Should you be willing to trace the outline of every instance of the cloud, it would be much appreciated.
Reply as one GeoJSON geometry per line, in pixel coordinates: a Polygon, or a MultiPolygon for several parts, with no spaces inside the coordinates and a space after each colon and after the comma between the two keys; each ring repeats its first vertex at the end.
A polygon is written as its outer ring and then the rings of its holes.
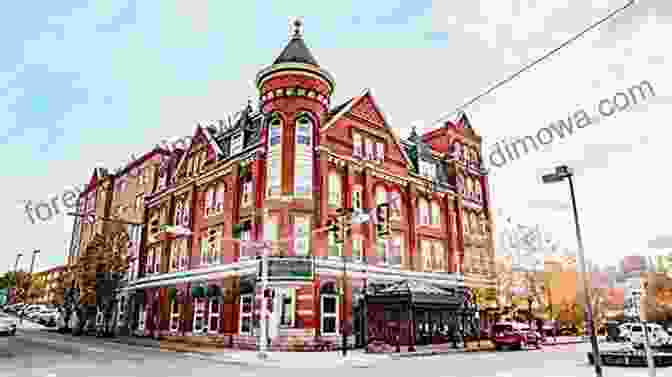
{"type": "Polygon", "coordinates": [[[533,199],[528,201],[528,205],[530,208],[545,209],[550,209],[556,211],[565,211],[571,208],[570,207],[569,203],[562,201],[543,199],[533,199]]]}

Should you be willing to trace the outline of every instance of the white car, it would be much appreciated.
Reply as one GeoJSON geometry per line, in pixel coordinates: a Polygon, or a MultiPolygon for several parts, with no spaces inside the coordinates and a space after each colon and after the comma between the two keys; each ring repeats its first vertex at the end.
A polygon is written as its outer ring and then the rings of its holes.
{"type": "Polygon", "coordinates": [[[15,335],[16,333],[17,325],[16,320],[12,317],[4,313],[0,313],[0,334],[11,335],[15,335]]]}
{"type": "MultiPolygon", "coordinates": [[[[670,342],[670,335],[666,332],[662,326],[654,323],[648,323],[647,327],[649,338],[649,343],[653,346],[659,346],[671,343],[670,342]]],[[[644,330],[643,324],[634,324],[630,327],[629,338],[633,344],[642,345],[645,343],[644,330]]]]}

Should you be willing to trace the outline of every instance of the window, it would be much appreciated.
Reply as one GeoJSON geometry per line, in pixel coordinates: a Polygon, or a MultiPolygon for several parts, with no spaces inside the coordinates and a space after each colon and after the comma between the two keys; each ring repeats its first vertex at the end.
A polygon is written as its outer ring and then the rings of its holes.
{"type": "Polygon", "coordinates": [[[390,204],[390,218],[392,219],[399,220],[401,217],[401,197],[399,193],[397,192],[390,192],[388,196],[388,200],[390,204]]]}
{"type": "Polygon", "coordinates": [[[306,114],[302,114],[297,118],[296,125],[295,160],[295,174],[294,191],[297,196],[311,198],[313,189],[313,150],[312,146],[313,126],[313,120],[306,114]]]}
{"type": "Polygon", "coordinates": [[[296,217],[294,227],[294,249],[295,255],[300,256],[305,256],[309,255],[310,243],[310,222],[309,218],[305,217],[296,217]]]}
{"type": "Polygon", "coordinates": [[[475,180],[475,184],[474,191],[475,189],[474,195],[475,193],[475,199],[479,201],[482,201],[482,191],[480,182],[477,180],[476,182],[475,180]]]}
{"type": "Polygon", "coordinates": [[[376,145],[376,159],[378,163],[383,163],[385,158],[385,144],[380,142],[377,142],[376,145]]]}
{"type": "MultiPolygon", "coordinates": [[[[278,218],[275,216],[271,216],[268,220],[264,222],[264,226],[263,230],[264,234],[264,239],[267,241],[276,241],[279,239],[278,218]]],[[[251,257],[252,255],[247,256],[251,257]]]]}
{"type": "Polygon", "coordinates": [[[465,234],[469,233],[470,229],[469,228],[469,224],[470,222],[468,213],[465,212],[463,215],[462,219],[463,231],[465,234]]]}
{"type": "Polygon", "coordinates": [[[440,209],[439,204],[433,201],[432,200],[431,207],[431,224],[434,225],[440,225],[441,221],[440,220],[440,209]]]}
{"type": "Polygon", "coordinates": [[[169,330],[172,332],[176,332],[179,330],[180,316],[180,304],[177,303],[177,300],[173,300],[171,303],[170,318],[169,330]]]}
{"type": "Polygon", "coordinates": [[[377,255],[380,264],[387,264],[389,260],[388,249],[388,240],[383,238],[378,238],[376,241],[377,251],[377,255]]]}
{"type": "Polygon", "coordinates": [[[201,248],[201,265],[214,264],[221,263],[220,247],[221,241],[221,231],[213,227],[208,229],[207,232],[202,235],[201,248]]]}
{"type": "Polygon", "coordinates": [[[434,163],[421,160],[420,159],[419,165],[420,175],[426,176],[427,177],[433,179],[436,177],[436,166],[434,163]]]}
{"type": "Polygon", "coordinates": [[[215,197],[214,209],[215,213],[219,214],[223,212],[224,208],[224,200],[225,196],[226,186],[223,182],[220,182],[217,186],[215,197]]]}
{"type": "Polygon", "coordinates": [[[136,196],[135,203],[135,209],[138,210],[142,210],[144,206],[144,194],[139,194],[136,196]]]}
{"type": "Polygon", "coordinates": [[[373,144],[371,140],[369,139],[365,139],[365,158],[368,160],[374,160],[375,156],[373,148],[373,144]]]}
{"type": "Polygon", "coordinates": [[[253,201],[253,183],[251,180],[246,182],[242,184],[242,190],[241,207],[246,207],[252,205],[253,201]]]}
{"type": "Polygon", "coordinates": [[[328,201],[329,206],[336,207],[340,207],[342,202],[341,201],[341,179],[340,175],[332,171],[329,175],[328,188],[329,192],[328,201]]]}
{"type": "Polygon", "coordinates": [[[158,247],[154,249],[154,271],[152,271],[156,274],[161,273],[161,251],[160,247],[158,247]]]}
{"type": "Polygon", "coordinates": [[[193,331],[193,335],[203,334],[207,333],[208,329],[207,327],[207,323],[205,323],[205,311],[206,299],[194,298],[194,308],[193,331]]]}
{"type": "Polygon", "coordinates": [[[363,252],[363,241],[361,238],[357,237],[353,237],[352,240],[352,257],[354,261],[360,261],[362,260],[363,252]]]}
{"type": "Polygon", "coordinates": [[[419,225],[429,225],[430,221],[429,210],[427,201],[423,198],[419,198],[418,203],[418,209],[419,225]]]}
{"type": "Polygon", "coordinates": [[[294,327],[295,311],[295,292],[296,292],[294,288],[287,288],[285,289],[280,289],[278,290],[281,308],[280,309],[280,326],[285,327],[294,327]]]}
{"type": "Polygon", "coordinates": [[[338,296],[334,295],[321,295],[321,335],[334,335],[338,333],[338,324],[339,320],[338,311],[338,296]]]}
{"type": "Polygon", "coordinates": [[[466,196],[471,197],[473,197],[473,193],[474,189],[473,186],[473,182],[471,178],[466,178],[466,196]]]}
{"type": "Polygon", "coordinates": [[[391,265],[401,265],[404,260],[404,242],[403,235],[398,234],[392,239],[390,262],[391,265]]]}
{"type": "Polygon", "coordinates": [[[434,245],[435,260],[435,264],[436,270],[441,271],[445,270],[444,269],[444,251],[443,244],[440,242],[436,242],[434,245]]]}
{"type": "Polygon", "coordinates": [[[364,156],[363,152],[362,143],[362,138],[360,134],[354,133],[353,134],[353,155],[356,157],[360,157],[360,158],[364,156]]]}
{"type": "Polygon", "coordinates": [[[244,134],[240,133],[232,137],[231,141],[230,154],[232,156],[241,153],[243,150],[243,135],[244,134]]]}
{"type": "Polygon", "coordinates": [[[178,203],[176,204],[174,224],[177,225],[181,223],[182,216],[183,212],[183,205],[182,201],[178,201],[178,203]]]}
{"type": "Polygon", "coordinates": [[[362,209],[362,190],[361,186],[355,186],[357,187],[353,188],[352,195],[352,208],[355,209],[362,209]]]}
{"type": "Polygon", "coordinates": [[[172,243],[170,253],[170,261],[169,272],[179,271],[179,265],[180,253],[178,240],[174,240],[172,243]]]}
{"type": "Polygon", "coordinates": [[[253,312],[252,308],[253,304],[253,296],[249,294],[240,296],[240,334],[243,335],[250,335],[252,328],[252,316],[253,312]]]}
{"type": "Polygon", "coordinates": [[[209,251],[207,233],[204,232],[201,239],[201,247],[200,260],[200,264],[203,265],[207,264],[209,259],[208,253],[209,251]]]}
{"type": "Polygon", "coordinates": [[[283,126],[282,121],[277,115],[271,122],[269,129],[269,141],[267,162],[268,161],[267,167],[268,187],[267,186],[268,197],[280,195],[281,191],[282,167],[282,138],[283,126]]]}
{"type": "Polygon", "coordinates": [[[211,216],[214,205],[214,196],[215,192],[213,187],[209,187],[205,194],[205,215],[206,217],[211,216]]]}
{"type": "Polygon", "coordinates": [[[426,271],[431,271],[432,269],[432,255],[431,244],[427,241],[421,241],[421,242],[423,261],[423,270],[426,271]]]}
{"type": "Polygon", "coordinates": [[[473,213],[471,213],[470,218],[470,231],[474,233],[478,233],[479,229],[478,224],[476,217],[477,216],[473,213]]]}
{"type": "Polygon", "coordinates": [[[387,194],[386,190],[382,187],[379,186],[376,190],[376,205],[386,204],[387,200],[387,194]]]}
{"type": "Polygon", "coordinates": [[[341,257],[342,253],[342,244],[336,242],[336,237],[335,232],[329,232],[328,235],[328,241],[329,257],[341,257]]]}
{"type": "Polygon", "coordinates": [[[137,329],[140,331],[144,331],[145,327],[146,313],[145,308],[146,307],[142,304],[139,305],[138,316],[138,324],[137,329]]]}
{"type": "Polygon", "coordinates": [[[209,327],[209,332],[214,334],[218,332],[220,325],[220,306],[219,302],[217,298],[209,299],[209,322],[208,329],[209,327]]]}

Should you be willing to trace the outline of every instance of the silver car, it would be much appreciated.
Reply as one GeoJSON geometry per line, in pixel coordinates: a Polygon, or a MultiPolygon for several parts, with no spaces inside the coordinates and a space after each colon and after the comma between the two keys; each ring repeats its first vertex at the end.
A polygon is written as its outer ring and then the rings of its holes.
{"type": "Polygon", "coordinates": [[[6,335],[10,335],[12,336],[16,334],[17,324],[16,320],[12,317],[4,313],[0,313],[0,334],[6,335]]]}

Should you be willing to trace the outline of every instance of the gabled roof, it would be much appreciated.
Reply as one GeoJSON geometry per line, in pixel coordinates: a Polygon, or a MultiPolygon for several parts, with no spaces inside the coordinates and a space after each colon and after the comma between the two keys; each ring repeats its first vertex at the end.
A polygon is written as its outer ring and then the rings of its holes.
{"type": "Polygon", "coordinates": [[[403,146],[399,137],[390,127],[388,119],[376,102],[371,88],[366,88],[360,96],[351,99],[345,103],[338,106],[339,110],[328,120],[325,123],[320,129],[320,133],[322,133],[329,129],[340,118],[345,114],[351,111],[359,102],[368,97],[377,111],[383,119],[383,126],[392,137],[396,145],[405,159],[408,167],[413,167],[413,164],[411,160],[408,156],[404,147],[403,146]]]}
{"type": "Polygon", "coordinates": [[[180,158],[178,163],[173,173],[173,174],[177,174],[177,173],[186,159],[188,155],[194,144],[194,140],[198,138],[199,134],[202,134],[205,138],[210,148],[212,148],[215,152],[216,156],[219,156],[223,154],[221,149],[219,145],[215,140],[208,127],[204,127],[198,124],[196,128],[190,145],[184,152],[180,158]]]}
{"type": "Polygon", "coordinates": [[[306,45],[303,39],[300,35],[294,35],[287,45],[278,57],[273,64],[294,63],[299,63],[310,64],[315,66],[319,66],[316,60],[306,45]]]}

